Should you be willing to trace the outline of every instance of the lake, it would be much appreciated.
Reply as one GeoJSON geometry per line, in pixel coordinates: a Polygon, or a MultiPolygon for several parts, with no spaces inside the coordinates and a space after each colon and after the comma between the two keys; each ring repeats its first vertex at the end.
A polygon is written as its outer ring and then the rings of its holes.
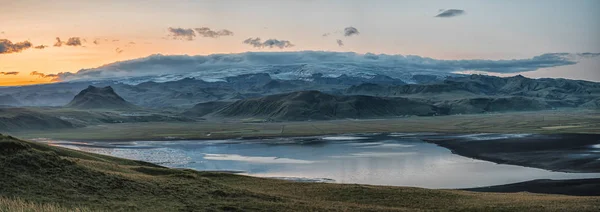
{"type": "MultiPolygon", "coordinates": [[[[425,134],[390,133],[392,134],[367,134],[289,138],[212,140],[155,141],[115,142],[87,142],[45,141],[51,144],[84,151],[149,162],[173,168],[188,168],[197,170],[228,171],[254,176],[314,182],[356,183],[361,184],[407,186],[430,188],[465,188],[505,184],[538,179],[559,179],[592,178],[600,177],[600,173],[571,173],[555,172],[534,168],[500,164],[468,158],[454,154],[447,149],[421,140],[433,136],[441,137],[447,135],[425,134]]],[[[515,134],[477,134],[473,135],[452,135],[471,139],[486,140],[510,137],[518,138],[527,135],[515,134]]]]}

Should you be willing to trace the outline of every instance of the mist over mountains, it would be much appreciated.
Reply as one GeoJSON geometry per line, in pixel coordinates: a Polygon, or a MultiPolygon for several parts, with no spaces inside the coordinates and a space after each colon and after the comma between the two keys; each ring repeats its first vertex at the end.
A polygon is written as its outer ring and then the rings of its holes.
{"type": "Polygon", "coordinates": [[[223,78],[245,74],[268,73],[275,79],[294,80],[300,79],[319,73],[329,77],[337,77],[344,74],[350,76],[369,78],[376,75],[384,75],[408,81],[412,75],[420,74],[446,76],[456,72],[475,71],[494,73],[519,73],[533,71],[543,68],[554,67],[577,64],[581,59],[596,57],[600,54],[592,53],[549,53],[525,59],[501,60],[442,60],[412,55],[361,54],[350,52],[300,51],[298,52],[250,52],[234,54],[219,54],[190,56],[186,55],[163,55],[157,54],[142,58],[117,62],[90,69],[82,69],[75,73],[66,72],[58,74],[58,79],[65,81],[94,80],[115,80],[130,84],[135,84],[147,81],[163,82],[177,80],[189,77],[210,81],[222,80],[223,78]]]}

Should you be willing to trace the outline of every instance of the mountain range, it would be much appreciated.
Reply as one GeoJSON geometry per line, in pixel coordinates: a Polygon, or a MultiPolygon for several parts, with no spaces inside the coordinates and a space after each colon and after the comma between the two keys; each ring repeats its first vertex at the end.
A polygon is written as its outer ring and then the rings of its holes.
{"type": "Polygon", "coordinates": [[[359,95],[355,96],[345,96],[333,95],[317,91],[300,91],[290,93],[271,95],[262,97],[239,100],[231,103],[223,104],[219,107],[216,103],[210,104],[202,103],[191,109],[188,113],[205,114],[211,114],[211,116],[232,118],[263,118],[268,120],[287,121],[322,120],[350,118],[356,119],[361,118],[370,118],[393,117],[412,115],[422,116],[445,115],[446,113],[436,106],[419,101],[405,98],[385,98],[359,95]],[[212,107],[213,112],[208,113],[208,106],[212,107]]]}
{"type": "Polygon", "coordinates": [[[374,75],[367,77],[344,74],[334,77],[315,72],[300,79],[287,80],[275,78],[270,73],[256,73],[225,77],[214,81],[191,78],[162,82],[147,81],[136,84],[126,84],[112,80],[69,82],[41,85],[14,87],[0,87],[2,107],[43,106],[65,107],[77,109],[132,110],[149,109],[173,111],[183,116],[209,118],[244,118],[252,117],[275,121],[296,120],[319,120],[353,118],[377,118],[407,116],[424,116],[519,111],[529,111],[565,108],[600,109],[600,83],[576,80],[558,79],[532,79],[521,76],[507,77],[500,77],[481,75],[452,75],[441,78],[436,75],[419,74],[405,80],[383,75],[374,75]]]}

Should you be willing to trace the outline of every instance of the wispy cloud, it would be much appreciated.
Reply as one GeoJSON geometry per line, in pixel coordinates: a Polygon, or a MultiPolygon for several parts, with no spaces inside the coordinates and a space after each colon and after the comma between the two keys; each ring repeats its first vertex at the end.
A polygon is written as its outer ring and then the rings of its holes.
{"type": "Polygon", "coordinates": [[[43,49],[49,46],[43,45],[39,45],[34,47],[36,49],[43,49]]]}
{"type": "Polygon", "coordinates": [[[0,75],[17,75],[20,73],[18,72],[0,72],[0,75]]]}
{"type": "Polygon", "coordinates": [[[327,37],[332,34],[330,33],[325,33],[321,35],[323,36],[321,37],[327,37]]]}
{"type": "Polygon", "coordinates": [[[56,37],[56,41],[54,45],[52,46],[57,47],[61,47],[63,43],[59,37],[56,37]]]}
{"type": "Polygon", "coordinates": [[[118,55],[119,54],[123,52],[124,50],[120,48],[116,48],[115,51],[118,55]]]}
{"type": "Polygon", "coordinates": [[[281,49],[286,48],[292,47],[294,46],[290,41],[284,40],[273,39],[269,39],[263,42],[262,42],[261,38],[256,37],[258,38],[249,38],[243,41],[244,44],[248,44],[253,46],[254,47],[259,48],[263,48],[267,47],[270,48],[277,47],[281,49]]]}
{"type": "Polygon", "coordinates": [[[195,30],[200,36],[214,38],[218,38],[222,36],[233,36],[234,34],[232,31],[225,29],[217,31],[214,31],[207,27],[203,27],[199,28],[195,28],[195,30]]]}
{"type": "Polygon", "coordinates": [[[40,72],[34,71],[30,73],[30,75],[35,76],[37,76],[41,78],[51,78],[51,81],[60,81],[60,78],[58,74],[45,74],[40,72]]]}
{"type": "Polygon", "coordinates": [[[170,35],[173,39],[182,40],[186,40],[191,41],[195,38],[196,34],[194,30],[193,29],[175,28],[169,27],[168,30],[170,34],[170,35]]]}
{"type": "Polygon", "coordinates": [[[440,10],[440,13],[434,17],[447,18],[453,17],[465,14],[465,12],[464,10],[456,9],[450,9],[446,10],[440,10]]]}
{"type": "Polygon", "coordinates": [[[344,46],[344,44],[342,40],[338,39],[336,41],[339,47],[340,45],[340,47],[343,46],[344,46]]]}
{"type": "Polygon", "coordinates": [[[346,27],[344,30],[344,36],[351,36],[360,34],[358,30],[354,27],[350,26],[351,27],[346,27]]]}
{"type": "Polygon", "coordinates": [[[56,41],[54,45],[52,46],[57,47],[61,47],[63,44],[69,46],[81,46],[82,44],[81,38],[79,37],[72,37],[68,38],[66,42],[61,40],[59,37],[56,37],[56,41]]]}
{"type": "Polygon", "coordinates": [[[80,38],[78,37],[72,37],[70,38],[69,38],[65,44],[68,46],[81,46],[82,44],[82,42],[80,38]]]}
{"type": "Polygon", "coordinates": [[[18,53],[22,51],[32,47],[32,45],[29,41],[25,41],[21,42],[13,43],[9,40],[5,39],[0,39],[0,54],[7,54],[14,53],[18,53]]]}

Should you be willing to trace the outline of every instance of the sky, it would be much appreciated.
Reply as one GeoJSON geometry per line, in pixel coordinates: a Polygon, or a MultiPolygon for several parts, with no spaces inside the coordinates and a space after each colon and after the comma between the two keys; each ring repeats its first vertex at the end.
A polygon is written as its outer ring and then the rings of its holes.
{"type": "MultiPolygon", "coordinates": [[[[445,0],[411,1],[389,0],[356,1],[350,0],[220,0],[180,0],[176,1],[136,0],[121,1],[114,0],[92,1],[66,0],[58,1],[0,0],[0,53],[0,82],[0,86],[45,83],[55,80],[54,74],[98,67],[105,64],[139,58],[154,54],[177,55],[206,55],[218,53],[237,53],[253,51],[302,51],[307,50],[387,54],[415,55],[443,60],[458,60],[475,59],[498,60],[526,59],[549,53],[600,53],[600,1],[592,0],[534,0],[528,1],[506,0],[455,1],[445,0]]],[[[529,77],[556,77],[600,81],[600,58],[577,59],[577,64],[547,68],[521,73],[529,77]]]]}

